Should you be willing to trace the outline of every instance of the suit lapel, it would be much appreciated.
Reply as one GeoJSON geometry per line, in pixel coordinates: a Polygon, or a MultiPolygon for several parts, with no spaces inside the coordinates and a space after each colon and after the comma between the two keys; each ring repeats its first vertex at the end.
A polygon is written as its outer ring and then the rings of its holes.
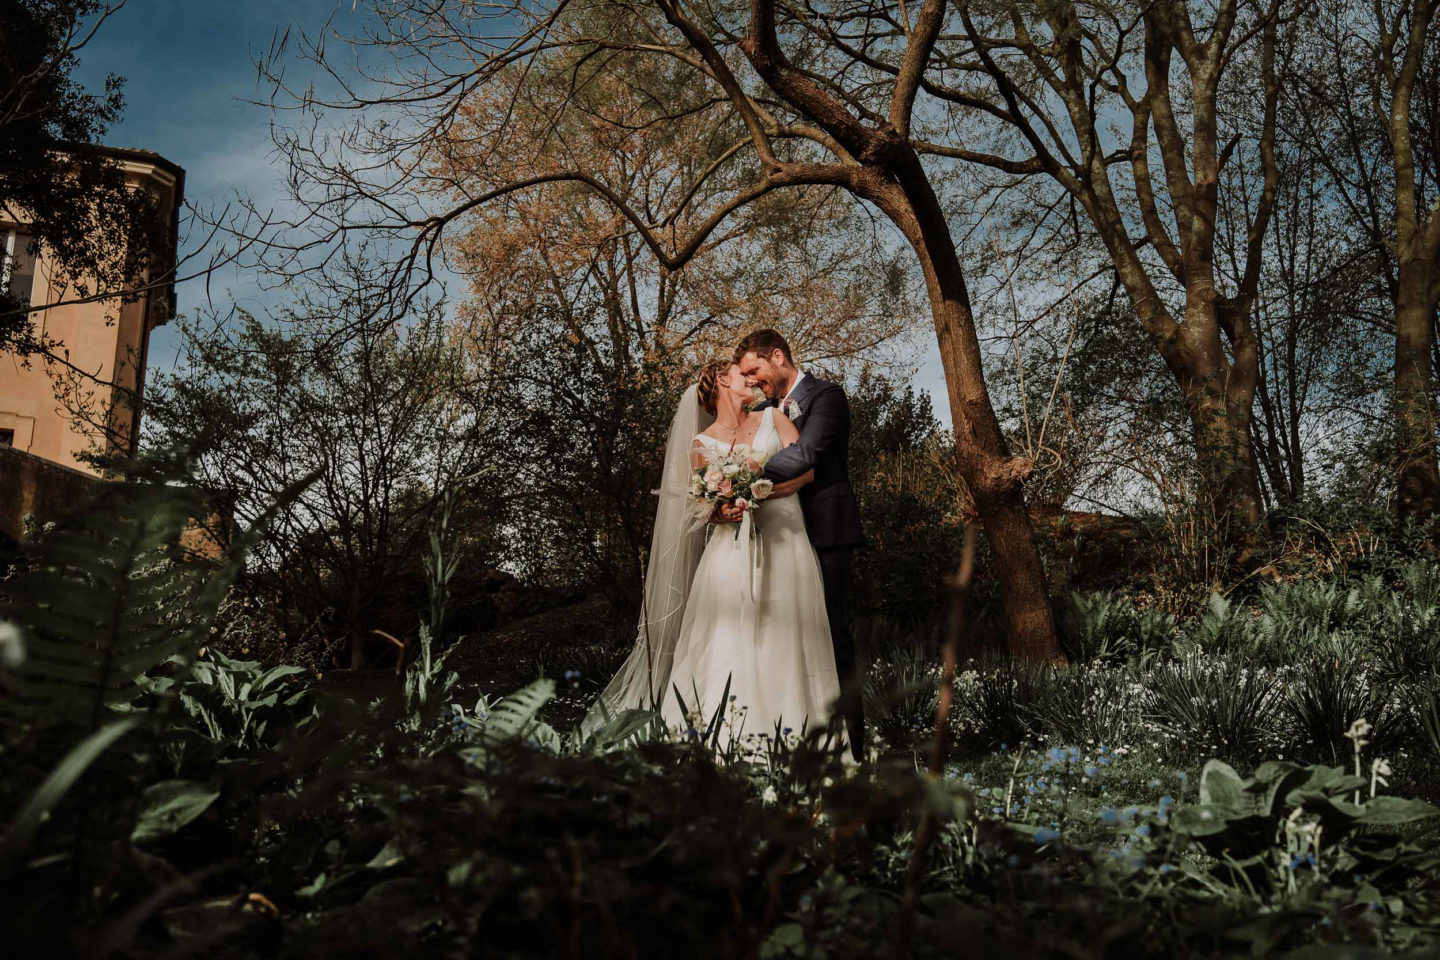
{"type": "Polygon", "coordinates": [[[807,374],[791,395],[792,400],[800,406],[800,413],[791,419],[798,427],[800,423],[808,414],[808,400],[811,394],[819,384],[817,378],[812,375],[807,374]]]}

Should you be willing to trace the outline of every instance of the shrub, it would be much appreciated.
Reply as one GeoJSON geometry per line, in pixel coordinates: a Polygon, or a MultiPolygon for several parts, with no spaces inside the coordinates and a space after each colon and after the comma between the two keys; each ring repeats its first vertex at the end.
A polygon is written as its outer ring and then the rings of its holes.
{"type": "Polygon", "coordinates": [[[1375,683],[1363,663],[1342,651],[1336,654],[1314,656],[1299,665],[1284,701],[1284,713],[1290,724],[1295,754],[1300,757],[1344,765],[1352,754],[1353,744],[1346,736],[1356,721],[1367,720],[1375,728],[1370,737],[1378,750],[1387,750],[1401,741],[1405,732],[1404,712],[1398,701],[1385,686],[1375,683]]]}
{"type": "Polygon", "coordinates": [[[1273,743],[1280,698],[1274,676],[1241,666],[1232,661],[1193,654],[1157,669],[1150,677],[1145,698],[1145,717],[1185,749],[1215,752],[1226,757],[1256,756],[1273,743]]]}
{"type": "Polygon", "coordinates": [[[871,664],[865,678],[864,701],[867,726],[892,746],[908,746],[934,731],[940,690],[939,665],[925,656],[923,649],[913,642],[893,638],[871,654],[871,664]]]}
{"type": "Polygon", "coordinates": [[[1109,669],[1092,665],[1071,667],[1055,671],[1046,677],[1046,693],[1021,706],[1029,731],[1048,742],[1072,743],[1120,744],[1135,742],[1141,728],[1141,704],[1139,694],[1142,689],[1124,669],[1109,669]]]}

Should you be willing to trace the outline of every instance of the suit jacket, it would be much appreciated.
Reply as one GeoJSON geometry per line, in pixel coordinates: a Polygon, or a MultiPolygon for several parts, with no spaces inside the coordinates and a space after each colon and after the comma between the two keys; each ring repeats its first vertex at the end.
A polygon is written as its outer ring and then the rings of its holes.
{"type": "Polygon", "coordinates": [[[806,374],[790,396],[800,409],[792,418],[799,432],[799,441],[773,455],[765,468],[765,476],[777,482],[792,479],[813,468],[816,479],[798,492],[809,538],[816,549],[857,548],[865,543],[859,510],[848,473],[848,453],[850,426],[848,401],[842,388],[837,384],[806,374]]]}

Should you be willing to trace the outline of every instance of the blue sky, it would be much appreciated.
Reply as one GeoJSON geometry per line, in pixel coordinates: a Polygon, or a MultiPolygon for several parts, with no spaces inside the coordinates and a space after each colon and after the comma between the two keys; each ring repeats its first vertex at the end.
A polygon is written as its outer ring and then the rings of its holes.
{"type": "MultiPolygon", "coordinates": [[[[256,96],[256,72],[251,58],[268,50],[274,33],[292,24],[314,29],[335,9],[334,0],[247,0],[238,3],[207,0],[131,0],[103,26],[83,52],[77,77],[90,89],[98,89],[107,73],[125,77],[126,111],[105,137],[107,144],[154,150],[186,169],[186,201],[201,208],[219,208],[242,192],[265,206],[281,198],[281,170],[272,162],[268,110],[243,101],[256,96]]],[[[245,275],[226,270],[211,280],[209,295],[220,304],[236,301],[257,304],[258,291],[245,275]]],[[[163,326],[152,335],[151,364],[167,370],[174,361],[175,339],[171,330],[163,326]]],[[[205,281],[194,279],[177,290],[179,311],[189,314],[206,302],[205,281]]]]}
{"type": "MultiPolygon", "coordinates": [[[[264,207],[282,201],[283,172],[271,158],[268,109],[243,102],[258,95],[253,57],[264,54],[276,33],[293,26],[314,32],[333,12],[348,20],[352,4],[333,0],[254,0],[223,2],[213,0],[130,0],[103,27],[83,53],[78,79],[97,90],[107,73],[126,77],[127,110],[105,139],[111,145],[155,150],[186,169],[186,200],[203,209],[220,209],[238,193],[248,195],[264,207]]],[[[220,306],[233,301],[253,308],[265,301],[251,277],[224,270],[211,278],[209,294],[220,306]]],[[[948,425],[943,379],[931,335],[916,338],[929,346],[913,382],[936,397],[936,414],[948,425]]],[[[152,334],[151,363],[154,368],[170,370],[175,358],[175,336],[164,326],[152,334]]],[[[204,280],[182,284],[177,292],[179,311],[189,314],[207,302],[204,280]]]]}

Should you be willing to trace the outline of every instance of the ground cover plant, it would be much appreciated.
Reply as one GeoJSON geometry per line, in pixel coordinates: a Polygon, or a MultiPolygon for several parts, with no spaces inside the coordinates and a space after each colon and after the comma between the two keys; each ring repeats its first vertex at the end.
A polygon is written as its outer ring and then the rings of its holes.
{"type": "Polygon", "coordinates": [[[924,636],[877,646],[866,695],[878,736],[863,768],[845,766],[819,729],[746,760],[711,727],[676,736],[645,711],[626,711],[586,743],[567,729],[589,688],[575,667],[499,696],[469,692],[431,637],[444,632],[446,573],[454,570],[455,538],[441,521],[430,544],[431,604],[414,657],[373,699],[336,694],[303,668],[244,659],[215,650],[233,569],[164,551],[192,506],[183,486],[125,484],[38,543],[7,583],[5,658],[8,827],[0,854],[8,941],[26,956],[599,956],[832,957],[998,955],[1134,956],[1349,955],[1429,949],[1438,931],[1440,687],[1412,665],[1431,656],[1440,575],[1431,564],[1398,565],[1395,574],[1266,586],[1244,600],[1213,599],[1200,614],[1165,630],[1156,615],[1112,594],[1071,596],[1062,619],[1075,660],[1061,668],[980,657],[960,665],[944,766],[930,777],[923,758],[934,730],[940,673],[924,636]],[[919,823],[933,822],[921,877],[911,877],[919,823]]]}

